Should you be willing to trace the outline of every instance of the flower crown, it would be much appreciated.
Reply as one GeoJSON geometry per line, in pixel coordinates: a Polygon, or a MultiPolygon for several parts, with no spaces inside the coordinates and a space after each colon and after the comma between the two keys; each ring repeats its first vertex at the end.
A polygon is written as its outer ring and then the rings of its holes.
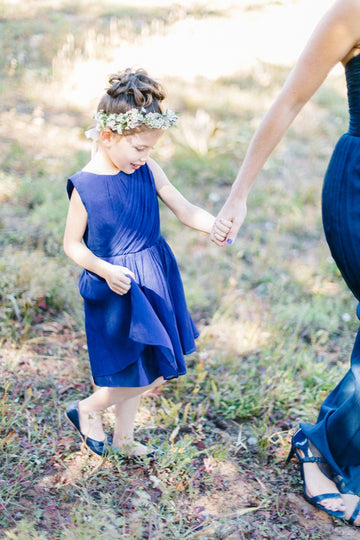
{"type": "Polygon", "coordinates": [[[94,115],[94,119],[96,120],[96,130],[99,132],[107,128],[117,132],[120,136],[124,130],[131,130],[144,124],[147,127],[153,129],[167,129],[172,126],[175,125],[178,117],[173,111],[168,110],[164,113],[147,112],[144,108],[140,109],[134,108],[126,112],[117,114],[115,113],[108,114],[101,110],[94,115]]]}

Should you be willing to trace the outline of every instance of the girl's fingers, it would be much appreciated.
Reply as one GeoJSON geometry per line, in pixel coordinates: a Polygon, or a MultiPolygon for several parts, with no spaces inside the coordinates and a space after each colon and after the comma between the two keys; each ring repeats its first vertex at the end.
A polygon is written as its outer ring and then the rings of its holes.
{"type": "Polygon", "coordinates": [[[224,240],[230,231],[232,227],[233,223],[230,221],[222,218],[220,219],[215,221],[213,232],[213,236],[217,238],[217,239],[221,241],[224,240]]]}
{"type": "Polygon", "coordinates": [[[212,234],[212,238],[215,243],[222,244],[224,244],[228,234],[231,231],[232,223],[231,221],[220,219],[215,222],[214,227],[212,234]]]}
{"type": "Polygon", "coordinates": [[[217,223],[221,224],[224,228],[225,226],[227,230],[230,230],[233,224],[233,221],[228,220],[224,218],[219,218],[221,219],[217,220],[217,223]]]}
{"type": "Polygon", "coordinates": [[[131,282],[130,278],[124,275],[120,275],[118,279],[113,280],[113,281],[110,287],[114,292],[121,295],[127,293],[131,287],[131,282]]]}
{"type": "Polygon", "coordinates": [[[233,236],[235,237],[237,234],[233,235],[234,229],[237,227],[234,227],[234,221],[231,221],[224,218],[220,218],[215,221],[213,230],[211,236],[211,240],[216,244],[220,246],[225,246],[223,245],[229,244],[229,245],[233,243],[233,236]]]}
{"type": "Polygon", "coordinates": [[[126,276],[129,276],[135,280],[135,276],[133,272],[130,270],[126,268],[125,270],[124,268],[124,272],[126,276]]]}
{"type": "Polygon", "coordinates": [[[117,294],[122,295],[126,294],[130,289],[130,286],[114,286],[112,290],[117,294]]]}
{"type": "Polygon", "coordinates": [[[225,239],[227,235],[226,233],[220,233],[222,232],[215,231],[214,236],[217,239],[221,241],[225,239]]]}
{"type": "Polygon", "coordinates": [[[222,232],[226,234],[231,229],[231,225],[229,226],[228,226],[219,221],[215,223],[215,231],[222,232]]]}

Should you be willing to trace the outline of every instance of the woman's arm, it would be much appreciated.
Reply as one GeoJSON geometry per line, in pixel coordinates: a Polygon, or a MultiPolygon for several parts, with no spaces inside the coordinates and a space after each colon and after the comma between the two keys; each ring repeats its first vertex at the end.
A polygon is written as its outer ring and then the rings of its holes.
{"type": "MultiPolygon", "coordinates": [[[[217,218],[229,219],[233,224],[227,238],[233,241],[246,215],[246,201],[250,190],[257,176],[271,153],[282,138],[299,112],[320,86],[334,65],[346,58],[349,53],[354,47],[359,46],[360,36],[360,0],[338,0],[319,23],[277,98],[258,128],[250,144],[242,165],[234,182],[229,196],[217,218]]],[[[219,242],[212,235],[212,240],[221,246],[225,241],[219,242]]]]}
{"type": "Polygon", "coordinates": [[[121,295],[126,293],[130,289],[131,281],[127,275],[135,276],[128,268],[110,264],[95,255],[84,245],[82,241],[87,225],[87,212],[75,187],[72,193],[66,222],[63,245],[66,255],[82,267],[104,278],[108,284],[111,290],[121,295]]]}
{"type": "MultiPolygon", "coordinates": [[[[214,216],[205,210],[191,203],[171,184],[166,175],[159,165],[153,160],[149,158],[148,164],[151,169],[153,174],[158,195],[162,201],[163,201],[182,223],[194,229],[209,233],[214,225],[214,216]]],[[[224,239],[229,230],[224,221],[223,231],[219,231],[218,234],[220,241],[224,239]]]]}

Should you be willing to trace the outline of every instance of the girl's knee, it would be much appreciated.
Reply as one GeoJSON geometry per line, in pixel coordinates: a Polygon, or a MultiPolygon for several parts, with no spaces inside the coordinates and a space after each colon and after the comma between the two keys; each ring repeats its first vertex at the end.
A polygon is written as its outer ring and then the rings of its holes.
{"type": "Polygon", "coordinates": [[[162,376],[158,378],[149,385],[149,388],[154,388],[160,386],[165,383],[165,380],[163,376],[162,376]]]}

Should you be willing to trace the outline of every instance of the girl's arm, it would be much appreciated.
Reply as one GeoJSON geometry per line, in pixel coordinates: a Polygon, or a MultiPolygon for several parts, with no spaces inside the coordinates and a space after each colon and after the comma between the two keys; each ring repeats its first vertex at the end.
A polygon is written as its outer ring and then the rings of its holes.
{"type": "Polygon", "coordinates": [[[78,264],[84,268],[104,278],[108,284],[111,290],[121,295],[127,293],[131,286],[131,281],[127,275],[131,275],[134,279],[133,273],[127,268],[111,264],[103,260],[95,255],[84,245],[82,241],[87,225],[87,212],[76,189],[74,188],[71,196],[65,229],[63,245],[65,253],[78,264]]]}
{"type": "MultiPolygon", "coordinates": [[[[203,232],[210,233],[214,224],[215,218],[207,211],[191,203],[171,184],[166,175],[159,165],[153,159],[148,159],[148,164],[153,174],[158,195],[162,201],[163,201],[182,223],[192,228],[203,232]]],[[[226,236],[231,224],[226,225],[225,220],[221,230],[217,232],[220,241],[222,241],[226,236]]]]}
{"type": "MultiPolygon", "coordinates": [[[[262,121],[252,140],[242,165],[234,182],[229,196],[217,218],[229,219],[233,224],[227,239],[234,240],[246,215],[246,200],[253,183],[270,154],[282,138],[299,112],[320,86],[330,71],[339,61],[346,60],[354,48],[360,46],[360,0],[337,0],[318,25],[294,68],[290,74],[278,97],[262,121]]],[[[213,239],[219,245],[225,244],[213,239]]]]}

